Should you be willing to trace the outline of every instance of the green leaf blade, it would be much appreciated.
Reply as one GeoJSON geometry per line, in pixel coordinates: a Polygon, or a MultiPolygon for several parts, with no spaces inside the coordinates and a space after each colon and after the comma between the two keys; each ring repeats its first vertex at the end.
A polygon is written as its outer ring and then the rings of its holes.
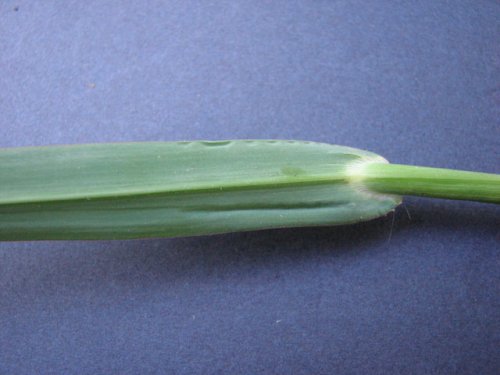
{"type": "Polygon", "coordinates": [[[310,142],[288,141],[225,141],[221,142],[170,142],[43,147],[0,150],[0,240],[81,239],[117,239],[186,236],[283,227],[348,224],[384,215],[400,203],[400,197],[386,194],[366,193],[349,180],[349,166],[357,163],[384,162],[383,158],[372,153],[351,148],[310,142]]]}

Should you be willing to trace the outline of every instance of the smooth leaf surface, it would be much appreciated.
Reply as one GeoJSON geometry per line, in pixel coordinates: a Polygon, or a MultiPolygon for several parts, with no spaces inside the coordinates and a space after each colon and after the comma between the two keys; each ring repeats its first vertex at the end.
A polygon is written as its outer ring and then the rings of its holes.
{"type": "Polygon", "coordinates": [[[350,180],[349,167],[358,163],[386,162],[381,156],[353,148],[311,142],[289,141],[238,141],[200,142],[171,142],[58,146],[4,149],[0,151],[0,240],[77,239],[117,239],[197,235],[281,227],[346,224],[378,217],[392,210],[402,201],[399,196],[366,192],[350,180]]]}

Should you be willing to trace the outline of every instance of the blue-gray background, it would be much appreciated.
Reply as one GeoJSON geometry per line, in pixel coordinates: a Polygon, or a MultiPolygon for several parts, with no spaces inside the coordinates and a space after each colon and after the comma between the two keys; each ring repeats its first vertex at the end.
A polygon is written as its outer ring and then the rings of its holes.
{"type": "MultiPolygon", "coordinates": [[[[0,1],[0,147],[99,142],[256,138],[302,139],[349,145],[377,152],[394,162],[499,172],[500,60],[500,3],[486,0],[454,1],[41,1],[0,1]]],[[[279,230],[183,239],[137,241],[0,243],[0,374],[19,374],[499,374],[500,364],[500,210],[494,205],[408,198],[395,215],[348,227],[279,230]]]]}

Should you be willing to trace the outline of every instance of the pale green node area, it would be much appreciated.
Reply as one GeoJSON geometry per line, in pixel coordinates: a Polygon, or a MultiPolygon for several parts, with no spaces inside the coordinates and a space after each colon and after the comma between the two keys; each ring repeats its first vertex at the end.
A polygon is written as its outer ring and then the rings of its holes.
{"type": "Polygon", "coordinates": [[[385,160],[376,154],[347,147],[310,142],[290,141],[225,141],[221,142],[173,142],[87,145],[9,149],[0,150],[0,240],[73,239],[115,239],[184,236],[285,227],[347,224],[370,219],[386,214],[401,202],[400,196],[369,192],[356,181],[352,181],[350,173],[351,167],[385,160]]]}

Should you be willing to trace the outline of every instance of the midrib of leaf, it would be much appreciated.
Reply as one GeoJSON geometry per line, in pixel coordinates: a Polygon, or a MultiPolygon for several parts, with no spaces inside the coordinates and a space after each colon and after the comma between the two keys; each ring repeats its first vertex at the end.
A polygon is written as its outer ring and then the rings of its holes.
{"type": "Polygon", "coordinates": [[[120,191],[115,193],[109,192],[101,193],[81,194],[81,193],[69,196],[58,196],[51,199],[47,198],[39,199],[35,198],[14,200],[0,199],[0,205],[33,204],[40,203],[63,202],[106,199],[139,197],[167,195],[203,194],[218,193],[224,191],[236,191],[277,189],[291,187],[325,185],[330,184],[347,184],[349,181],[347,174],[339,174],[339,176],[313,176],[306,178],[303,177],[290,180],[290,177],[281,180],[277,179],[271,180],[256,180],[237,183],[224,183],[217,185],[209,185],[203,186],[168,189],[149,190],[145,187],[144,189],[136,189],[128,191],[120,191]]]}

